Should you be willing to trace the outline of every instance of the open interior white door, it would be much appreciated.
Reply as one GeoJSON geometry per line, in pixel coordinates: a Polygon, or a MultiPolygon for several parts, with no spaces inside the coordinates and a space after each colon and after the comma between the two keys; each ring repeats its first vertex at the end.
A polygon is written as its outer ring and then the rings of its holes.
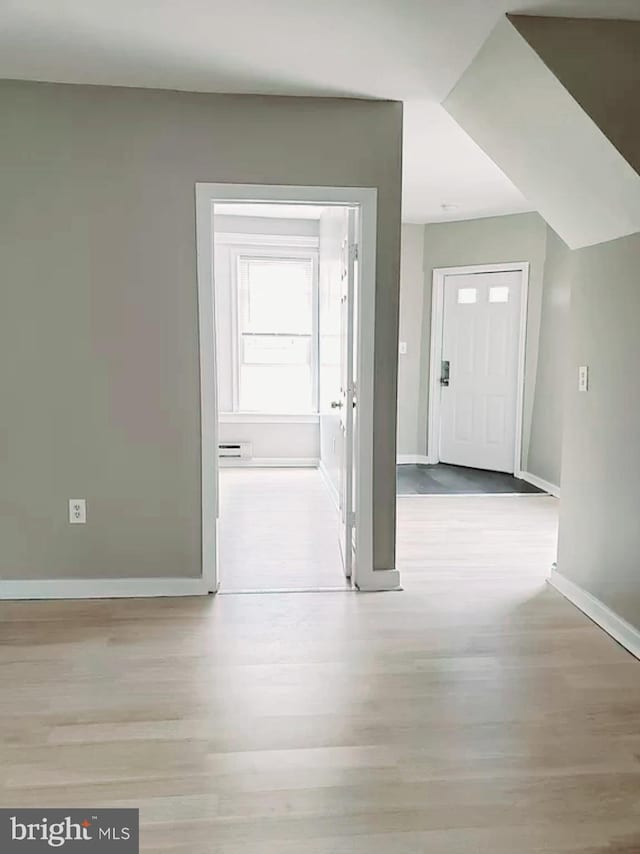
{"type": "Polygon", "coordinates": [[[321,467],[339,510],[340,518],[339,537],[345,575],[351,577],[354,553],[354,422],[355,416],[354,341],[356,254],[356,210],[342,207],[325,209],[320,219],[319,320],[319,363],[321,467]]]}
{"type": "Polygon", "coordinates": [[[346,228],[341,247],[341,305],[340,356],[341,378],[339,403],[342,440],[343,444],[343,463],[341,467],[340,512],[341,517],[340,534],[340,543],[344,566],[345,575],[351,578],[354,556],[355,537],[354,486],[354,413],[356,403],[354,369],[355,283],[357,256],[355,210],[347,209],[345,223],[346,228]]]}

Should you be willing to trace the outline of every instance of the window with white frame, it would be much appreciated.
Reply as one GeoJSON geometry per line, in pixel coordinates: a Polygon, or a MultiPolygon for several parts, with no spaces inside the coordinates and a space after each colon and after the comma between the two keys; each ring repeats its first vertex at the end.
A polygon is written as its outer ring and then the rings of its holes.
{"type": "Polygon", "coordinates": [[[291,414],[313,413],[317,411],[317,253],[310,251],[265,250],[247,247],[247,251],[239,250],[235,256],[235,280],[234,391],[233,398],[235,411],[244,412],[291,414]]]}

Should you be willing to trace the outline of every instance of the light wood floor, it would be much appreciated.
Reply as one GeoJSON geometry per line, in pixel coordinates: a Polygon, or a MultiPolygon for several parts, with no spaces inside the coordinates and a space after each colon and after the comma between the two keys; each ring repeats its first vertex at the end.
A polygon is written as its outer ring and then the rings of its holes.
{"type": "Polygon", "coordinates": [[[311,468],[227,468],[220,471],[219,565],[221,590],[225,592],[282,589],[347,587],[338,541],[338,513],[319,470],[311,468]]]}
{"type": "Polygon", "coordinates": [[[543,582],[553,556],[557,506],[552,498],[405,498],[399,506],[399,559],[405,591],[385,594],[326,593],[225,596],[206,599],[1,603],[0,800],[1,806],[140,806],[143,851],[198,854],[624,854],[640,851],[640,672],[638,663],[543,582]]]}

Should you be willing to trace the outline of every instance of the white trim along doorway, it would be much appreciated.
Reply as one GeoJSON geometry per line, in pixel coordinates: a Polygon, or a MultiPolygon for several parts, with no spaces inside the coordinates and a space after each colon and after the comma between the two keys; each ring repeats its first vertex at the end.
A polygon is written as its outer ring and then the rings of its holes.
{"type": "Polygon", "coordinates": [[[355,284],[358,309],[355,330],[358,381],[356,426],[354,440],[356,558],[352,578],[354,585],[360,590],[382,590],[398,588],[399,580],[397,571],[375,571],[373,567],[373,431],[374,351],[377,191],[373,188],[350,188],[274,185],[254,185],[211,183],[197,183],[196,188],[196,220],[201,409],[202,522],[203,585],[208,592],[216,592],[219,586],[218,547],[219,488],[217,375],[216,364],[214,284],[214,204],[227,202],[301,204],[351,206],[359,209],[358,276],[355,284]]]}
{"type": "Polygon", "coordinates": [[[517,386],[515,404],[515,438],[512,471],[515,477],[522,477],[523,412],[524,400],[525,360],[529,270],[529,262],[439,268],[433,270],[432,287],[431,338],[430,354],[428,400],[428,430],[427,443],[429,464],[440,463],[442,369],[445,295],[445,282],[448,277],[498,273],[517,273],[520,277],[520,311],[517,354],[517,386]]]}

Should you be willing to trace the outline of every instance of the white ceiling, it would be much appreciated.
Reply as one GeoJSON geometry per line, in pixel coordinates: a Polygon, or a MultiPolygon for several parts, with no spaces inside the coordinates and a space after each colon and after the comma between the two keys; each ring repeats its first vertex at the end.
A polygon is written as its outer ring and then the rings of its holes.
{"type": "Polygon", "coordinates": [[[459,219],[528,210],[531,206],[502,173],[439,106],[504,12],[578,15],[640,19],[640,0],[341,0],[113,0],[0,0],[0,77],[178,89],[200,91],[355,96],[397,99],[405,102],[404,202],[403,219],[413,222],[459,219]]]}

